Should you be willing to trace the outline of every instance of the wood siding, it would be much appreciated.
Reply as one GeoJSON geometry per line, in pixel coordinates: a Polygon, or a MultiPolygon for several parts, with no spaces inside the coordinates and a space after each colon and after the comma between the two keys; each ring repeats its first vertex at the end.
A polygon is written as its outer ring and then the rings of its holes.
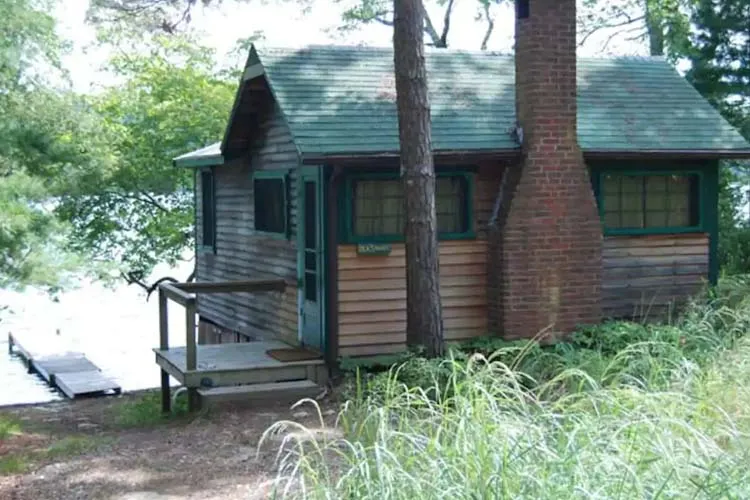
{"type": "Polygon", "coordinates": [[[707,234],[687,234],[681,235],[627,236],[609,236],[604,238],[603,253],[603,277],[602,294],[604,315],[611,317],[652,317],[664,315],[701,289],[707,281],[709,266],[709,238],[707,234]]]}
{"type": "MultiPolygon", "coordinates": [[[[296,169],[298,165],[298,156],[289,131],[278,110],[275,106],[261,122],[253,140],[250,153],[225,165],[214,168],[217,231],[215,252],[199,250],[197,254],[197,281],[228,281],[268,277],[281,277],[287,281],[288,287],[284,293],[268,293],[248,294],[244,293],[201,295],[198,301],[198,312],[201,317],[207,319],[221,327],[255,337],[267,338],[272,337],[291,342],[297,342],[297,265],[296,242],[296,169]],[[254,217],[252,168],[267,170],[282,169],[290,171],[288,187],[290,239],[280,239],[257,233],[254,229],[254,217]]],[[[196,222],[198,239],[201,234],[201,192],[199,184],[196,190],[196,222]]]]}
{"type": "MultiPolygon", "coordinates": [[[[406,332],[406,302],[405,249],[403,244],[394,244],[392,253],[388,256],[361,256],[357,254],[356,245],[342,245],[338,246],[339,270],[338,296],[339,304],[339,355],[344,356],[369,355],[396,352],[405,348],[406,332]]],[[[446,340],[459,340],[487,334],[486,289],[486,268],[487,250],[485,241],[474,240],[470,241],[440,241],[440,282],[446,340]]]]}
{"type": "MultiPolygon", "coordinates": [[[[359,256],[354,245],[338,245],[338,343],[340,356],[362,356],[393,353],[404,350],[406,346],[406,289],[405,248],[403,243],[394,243],[390,256],[359,256]]],[[[476,240],[441,241],[439,245],[440,265],[440,282],[445,334],[448,341],[456,341],[488,334],[487,295],[487,228],[497,193],[502,166],[493,163],[480,166],[475,177],[473,221],[477,236],[476,240]]]]}

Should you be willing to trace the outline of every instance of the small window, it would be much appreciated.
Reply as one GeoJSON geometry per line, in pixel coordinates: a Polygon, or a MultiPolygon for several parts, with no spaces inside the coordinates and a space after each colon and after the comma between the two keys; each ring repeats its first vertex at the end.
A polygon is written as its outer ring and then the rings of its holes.
{"type": "MultiPolygon", "coordinates": [[[[358,242],[365,240],[403,240],[406,222],[404,201],[403,180],[397,176],[389,177],[362,177],[351,180],[351,216],[350,239],[358,242]]],[[[471,178],[470,174],[442,174],[436,178],[436,207],[438,231],[442,238],[468,238],[473,237],[470,212],[471,200],[470,196],[471,178]]]]}
{"type": "Polygon", "coordinates": [[[516,13],[517,19],[527,19],[530,14],[530,0],[515,0],[516,9],[516,13]]]}
{"type": "Polygon", "coordinates": [[[287,236],[287,201],[286,172],[281,173],[275,172],[257,172],[254,179],[254,227],[256,231],[278,235],[287,236]]]}
{"type": "Polygon", "coordinates": [[[201,195],[201,210],[202,220],[201,246],[206,247],[215,247],[216,221],[216,213],[214,177],[213,172],[204,170],[200,173],[201,195]]]}
{"type": "Polygon", "coordinates": [[[606,173],[601,176],[601,198],[605,228],[611,230],[681,230],[700,227],[700,176],[696,174],[675,174],[635,175],[611,173],[606,173]]]}

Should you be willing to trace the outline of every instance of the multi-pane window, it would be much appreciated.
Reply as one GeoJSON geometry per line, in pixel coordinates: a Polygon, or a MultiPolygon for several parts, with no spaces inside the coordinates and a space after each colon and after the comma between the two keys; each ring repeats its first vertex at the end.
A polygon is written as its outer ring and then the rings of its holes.
{"type": "Polygon", "coordinates": [[[255,176],[254,181],[254,226],[257,231],[282,235],[287,235],[287,205],[285,176],[265,177],[255,176]]]}
{"type": "Polygon", "coordinates": [[[216,211],[214,177],[212,171],[205,170],[200,172],[201,200],[201,213],[202,217],[201,246],[206,247],[215,247],[216,220],[215,211],[216,211]]]}
{"type": "Polygon", "coordinates": [[[606,173],[601,176],[601,191],[605,229],[655,229],[690,228],[700,226],[700,176],[696,174],[671,174],[635,175],[611,173],[606,173]]]}
{"type": "MultiPolygon", "coordinates": [[[[351,236],[355,239],[379,238],[392,239],[402,238],[406,224],[403,180],[397,177],[381,178],[372,178],[364,177],[351,181],[352,195],[352,219],[351,236]]],[[[444,235],[468,235],[472,230],[470,218],[470,202],[469,195],[471,178],[467,175],[439,175],[436,181],[436,206],[438,233],[444,235]]]]}

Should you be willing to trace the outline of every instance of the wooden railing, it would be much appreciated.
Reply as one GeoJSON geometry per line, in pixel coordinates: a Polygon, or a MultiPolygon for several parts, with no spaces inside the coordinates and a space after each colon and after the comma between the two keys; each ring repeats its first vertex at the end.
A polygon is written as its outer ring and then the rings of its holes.
{"type": "MultiPolygon", "coordinates": [[[[269,280],[254,280],[223,282],[165,283],[159,284],[159,331],[160,339],[159,346],[160,350],[169,350],[168,300],[172,300],[185,308],[186,329],[186,372],[195,371],[197,366],[196,325],[197,295],[205,294],[249,292],[253,293],[275,291],[281,292],[285,290],[286,284],[283,279],[273,279],[269,280]]],[[[169,412],[171,408],[171,397],[169,383],[169,374],[162,368],[161,373],[162,407],[163,412],[169,412]]],[[[190,410],[197,408],[197,388],[188,387],[188,405],[190,410]]]]}

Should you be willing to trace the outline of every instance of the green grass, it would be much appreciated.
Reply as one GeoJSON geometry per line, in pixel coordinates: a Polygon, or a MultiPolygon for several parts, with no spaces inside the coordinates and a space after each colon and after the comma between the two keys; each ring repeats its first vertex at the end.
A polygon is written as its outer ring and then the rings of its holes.
{"type": "MultiPolygon", "coordinates": [[[[448,360],[425,360],[415,356],[388,371],[372,375],[358,372],[338,421],[345,438],[321,443],[300,440],[295,447],[286,443],[277,479],[280,491],[305,498],[409,499],[546,498],[750,498],[750,355],[750,282],[742,278],[728,281],[692,305],[672,324],[648,325],[616,321],[578,332],[567,342],[544,348],[532,342],[504,343],[486,339],[475,342],[476,355],[454,350],[448,360]]],[[[269,433],[290,424],[279,423],[269,433]]]]}
{"type": "Polygon", "coordinates": [[[52,458],[60,458],[71,457],[86,454],[98,448],[107,442],[105,438],[88,436],[66,436],[50,445],[46,450],[45,457],[52,458]]]}
{"type": "Polygon", "coordinates": [[[113,408],[114,418],[114,422],[118,425],[124,427],[146,427],[160,425],[174,418],[187,415],[187,401],[186,394],[181,394],[174,402],[172,409],[172,413],[168,415],[163,414],[161,410],[161,396],[159,392],[149,392],[134,398],[125,399],[113,408]]]}
{"type": "Polygon", "coordinates": [[[19,434],[21,433],[21,427],[19,422],[14,418],[4,415],[0,415],[0,442],[3,440],[19,434]]]}
{"type": "Polygon", "coordinates": [[[28,470],[30,465],[28,460],[26,457],[19,455],[10,455],[8,456],[0,457],[0,476],[19,474],[28,470]]]}

